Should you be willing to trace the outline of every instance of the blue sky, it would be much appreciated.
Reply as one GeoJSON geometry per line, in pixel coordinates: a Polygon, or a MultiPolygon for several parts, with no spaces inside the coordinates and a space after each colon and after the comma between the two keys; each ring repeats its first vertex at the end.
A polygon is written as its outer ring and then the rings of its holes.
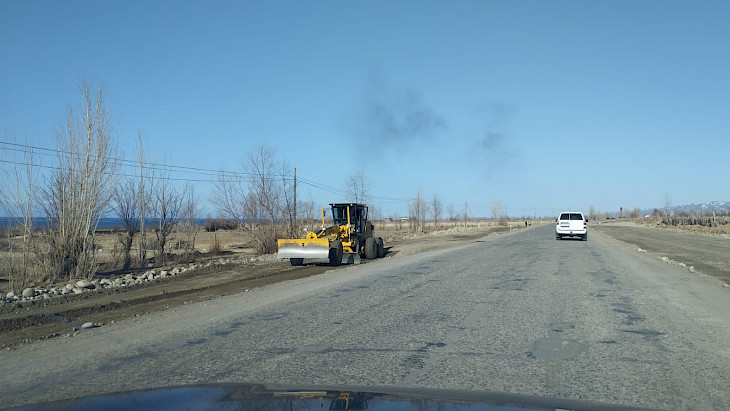
{"type": "MultiPolygon", "coordinates": [[[[387,215],[407,213],[408,198],[438,195],[444,204],[462,208],[467,201],[472,215],[487,216],[496,200],[508,208],[510,215],[549,215],[562,209],[587,210],[590,205],[601,211],[663,206],[668,194],[674,204],[730,199],[727,180],[730,162],[730,2],[614,1],[460,1],[456,2],[390,1],[225,1],[0,1],[0,139],[49,148],[68,108],[79,103],[78,83],[84,79],[104,89],[119,147],[131,157],[139,133],[149,154],[160,162],[207,169],[239,170],[248,152],[262,143],[275,148],[279,159],[288,161],[302,179],[341,189],[347,176],[362,171],[372,185],[372,202],[387,215]]],[[[302,184],[299,197],[320,204],[348,199],[302,184]]],[[[194,186],[206,213],[216,214],[207,198],[212,185],[198,181],[194,186]]]]}

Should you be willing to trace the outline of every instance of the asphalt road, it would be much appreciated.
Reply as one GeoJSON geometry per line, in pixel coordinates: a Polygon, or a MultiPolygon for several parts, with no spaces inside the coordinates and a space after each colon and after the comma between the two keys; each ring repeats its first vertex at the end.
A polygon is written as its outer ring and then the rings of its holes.
{"type": "Polygon", "coordinates": [[[82,332],[77,336],[19,346],[14,350],[0,353],[0,407],[115,391],[195,383],[238,382],[416,387],[496,391],[667,409],[730,409],[730,289],[721,287],[715,280],[660,261],[594,231],[587,242],[554,239],[551,224],[478,240],[452,249],[391,258],[172,309],[82,332]]]}

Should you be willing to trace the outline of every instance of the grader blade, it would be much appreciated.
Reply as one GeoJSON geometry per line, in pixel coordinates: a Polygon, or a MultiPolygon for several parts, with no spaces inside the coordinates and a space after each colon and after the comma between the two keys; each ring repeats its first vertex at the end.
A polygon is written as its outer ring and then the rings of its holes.
{"type": "Polygon", "coordinates": [[[277,239],[278,247],[277,259],[283,260],[288,259],[310,259],[325,260],[329,258],[329,242],[326,238],[318,239],[277,239]]]}

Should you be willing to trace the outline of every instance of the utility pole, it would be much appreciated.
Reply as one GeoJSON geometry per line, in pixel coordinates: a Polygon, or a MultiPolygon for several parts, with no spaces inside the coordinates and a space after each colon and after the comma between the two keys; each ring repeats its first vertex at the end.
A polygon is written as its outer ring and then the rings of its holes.
{"type": "Polygon", "coordinates": [[[416,214],[416,222],[415,226],[416,230],[416,235],[420,235],[421,233],[420,210],[421,212],[420,192],[417,193],[416,214]]]}
{"type": "MultiPolygon", "coordinates": [[[[296,168],[294,168],[293,179],[293,222],[292,227],[293,231],[297,229],[297,187],[296,168]]],[[[298,233],[291,233],[296,235],[298,233]]]]}

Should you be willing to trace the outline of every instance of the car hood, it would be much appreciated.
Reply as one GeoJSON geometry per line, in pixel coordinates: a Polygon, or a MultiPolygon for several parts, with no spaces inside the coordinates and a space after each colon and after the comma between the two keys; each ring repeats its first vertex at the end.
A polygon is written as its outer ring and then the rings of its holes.
{"type": "Polygon", "coordinates": [[[21,407],[15,409],[92,410],[106,409],[165,410],[209,410],[213,409],[270,410],[320,410],[326,407],[331,410],[358,410],[362,409],[377,410],[501,410],[629,410],[646,409],[585,401],[481,391],[441,390],[409,388],[341,386],[301,386],[270,384],[212,384],[154,388],[146,390],[125,392],[86,397],[21,407]]]}

